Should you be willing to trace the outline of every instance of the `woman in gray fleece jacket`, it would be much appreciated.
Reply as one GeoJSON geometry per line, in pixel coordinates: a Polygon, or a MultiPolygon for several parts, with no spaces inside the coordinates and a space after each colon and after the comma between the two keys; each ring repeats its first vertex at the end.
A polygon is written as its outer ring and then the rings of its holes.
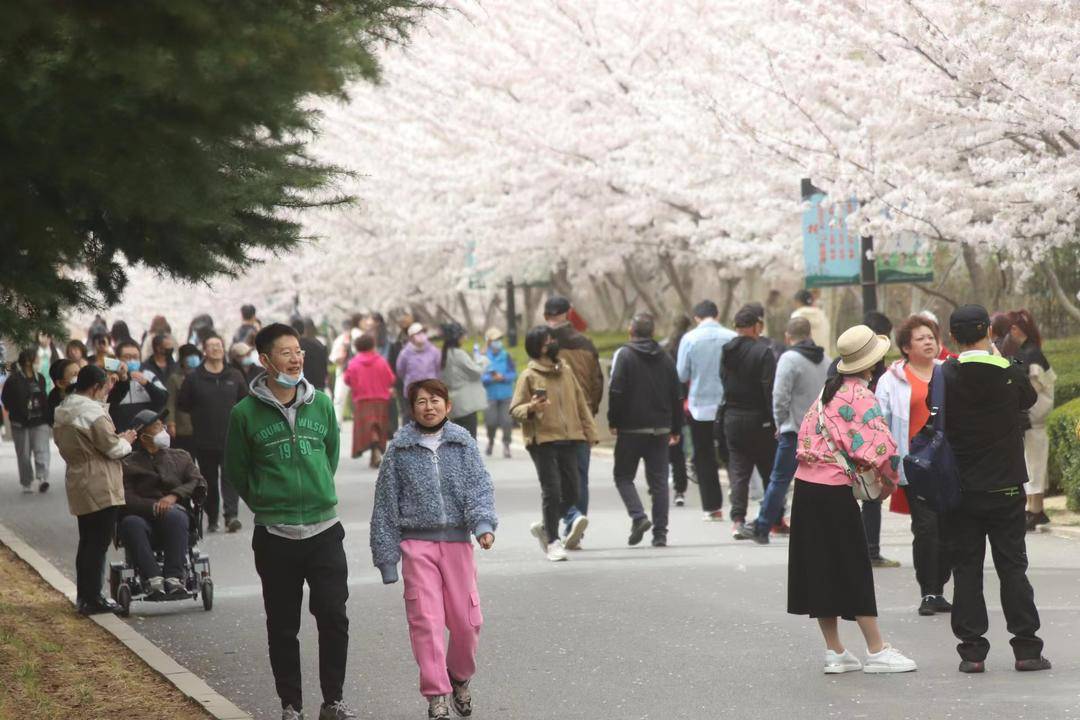
{"type": "Polygon", "coordinates": [[[429,701],[428,718],[449,718],[449,702],[463,718],[471,714],[470,680],[475,672],[479,634],[482,622],[471,536],[475,536],[482,549],[491,549],[497,524],[492,481],[483,463],[476,442],[464,428],[447,420],[452,407],[446,385],[437,379],[414,382],[406,391],[415,421],[400,428],[388,447],[379,472],[370,527],[373,559],[387,585],[397,581],[397,563],[401,560],[405,589],[404,596],[413,652],[420,669],[420,691],[429,701]],[[444,641],[444,630],[450,630],[449,644],[444,641]]]}

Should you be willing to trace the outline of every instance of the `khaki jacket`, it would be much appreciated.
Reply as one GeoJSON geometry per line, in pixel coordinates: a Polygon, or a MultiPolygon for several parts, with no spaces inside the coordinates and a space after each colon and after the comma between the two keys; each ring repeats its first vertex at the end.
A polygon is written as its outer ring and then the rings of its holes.
{"type": "Polygon", "coordinates": [[[571,368],[576,379],[583,392],[592,415],[597,415],[602,400],[605,382],[600,364],[598,352],[590,339],[577,331],[568,322],[552,329],[552,334],[559,343],[559,359],[571,368]]]}
{"type": "Polygon", "coordinates": [[[55,411],[54,440],[67,465],[66,474],[66,487],[70,512],[77,516],[92,513],[109,507],[125,505],[122,459],[132,451],[131,444],[117,436],[115,428],[105,405],[79,394],[73,393],[66,398],[55,411]]]}
{"type": "Polygon", "coordinates": [[[553,364],[547,361],[531,360],[525,370],[519,375],[511,402],[511,415],[521,423],[526,446],[557,441],[586,441],[594,445],[598,439],[592,412],[572,370],[565,363],[553,364]],[[530,413],[528,406],[536,388],[546,388],[549,405],[543,413],[534,415],[530,413]]]}

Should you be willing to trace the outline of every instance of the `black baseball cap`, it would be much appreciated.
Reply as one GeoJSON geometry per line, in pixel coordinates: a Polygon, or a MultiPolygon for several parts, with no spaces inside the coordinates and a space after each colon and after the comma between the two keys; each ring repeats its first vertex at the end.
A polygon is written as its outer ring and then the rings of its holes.
{"type": "Polygon", "coordinates": [[[988,312],[983,306],[975,304],[967,304],[959,307],[950,315],[950,330],[955,333],[959,329],[975,329],[981,334],[985,334],[990,326],[990,320],[988,312]]]}
{"type": "Polygon", "coordinates": [[[571,308],[571,303],[567,298],[557,295],[553,295],[546,300],[544,307],[544,316],[549,317],[561,315],[568,313],[571,308]]]}
{"type": "Polygon", "coordinates": [[[151,425],[158,420],[164,420],[168,413],[167,409],[156,411],[148,409],[138,412],[131,421],[130,428],[140,430],[151,425]]]}

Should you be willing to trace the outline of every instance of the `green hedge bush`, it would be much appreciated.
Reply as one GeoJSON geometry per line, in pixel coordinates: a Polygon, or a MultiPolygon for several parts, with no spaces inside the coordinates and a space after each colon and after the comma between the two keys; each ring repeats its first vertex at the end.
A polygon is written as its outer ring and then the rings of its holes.
{"type": "Polygon", "coordinates": [[[1055,389],[1055,406],[1059,407],[1067,404],[1080,396],[1080,337],[1070,337],[1061,339],[1051,340],[1044,343],[1044,352],[1058,377],[1055,389]]]}
{"type": "Polygon", "coordinates": [[[1069,510],[1080,511],[1080,438],[1077,433],[1080,428],[1080,397],[1056,408],[1048,418],[1047,427],[1050,443],[1050,457],[1048,471],[1048,490],[1059,489],[1065,493],[1069,510]]]}

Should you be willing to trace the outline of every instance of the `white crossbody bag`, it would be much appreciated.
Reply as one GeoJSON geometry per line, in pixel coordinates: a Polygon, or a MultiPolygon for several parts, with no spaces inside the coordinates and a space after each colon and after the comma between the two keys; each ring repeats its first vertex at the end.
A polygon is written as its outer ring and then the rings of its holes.
{"type": "Polygon", "coordinates": [[[823,436],[830,451],[837,460],[837,464],[842,468],[852,481],[852,491],[856,500],[865,501],[876,501],[882,498],[885,491],[883,483],[879,480],[875,471],[871,470],[859,472],[849,463],[847,458],[838,448],[824,420],[824,408],[820,394],[817,403],[817,430],[823,436]]]}

